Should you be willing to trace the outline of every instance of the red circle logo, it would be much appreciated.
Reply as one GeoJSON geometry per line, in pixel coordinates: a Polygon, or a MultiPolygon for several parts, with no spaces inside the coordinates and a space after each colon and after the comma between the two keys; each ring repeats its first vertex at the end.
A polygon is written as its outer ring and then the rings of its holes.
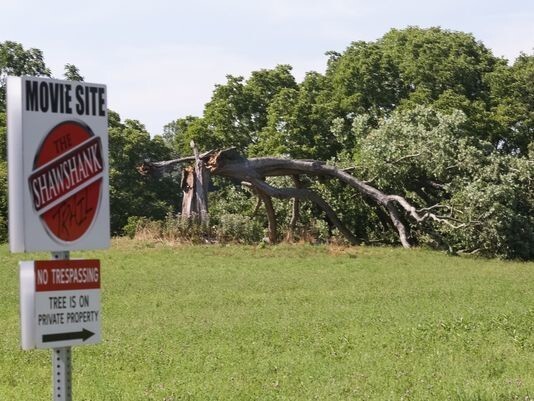
{"type": "Polygon", "coordinates": [[[47,135],[37,152],[33,166],[33,171],[29,178],[30,192],[32,196],[34,209],[39,215],[44,226],[51,237],[58,242],[71,243],[82,237],[90,228],[98,212],[100,201],[104,167],[103,163],[101,142],[86,124],[76,121],[65,121],[55,126],[47,135]]]}

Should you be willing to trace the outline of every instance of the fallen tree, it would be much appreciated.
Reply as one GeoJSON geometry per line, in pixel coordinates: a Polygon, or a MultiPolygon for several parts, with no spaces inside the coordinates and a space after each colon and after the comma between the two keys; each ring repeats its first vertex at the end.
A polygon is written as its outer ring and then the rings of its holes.
{"type": "Polygon", "coordinates": [[[178,159],[156,162],[146,161],[137,168],[142,175],[159,175],[171,171],[184,164],[194,163],[182,170],[182,187],[184,191],[184,201],[182,212],[184,217],[197,216],[201,223],[207,223],[207,183],[210,175],[225,177],[239,183],[254,193],[265,206],[268,220],[269,240],[274,243],[277,238],[277,229],[276,216],[272,203],[272,198],[293,199],[293,212],[291,223],[293,227],[298,217],[300,201],[311,201],[324,212],[328,219],[350,243],[355,244],[360,241],[339,218],[328,202],[313,190],[303,187],[300,178],[302,176],[315,177],[326,179],[336,179],[357,191],[362,196],[384,211],[389,218],[391,225],[395,230],[402,245],[408,249],[412,244],[409,228],[411,224],[420,224],[426,221],[432,221],[458,228],[463,226],[450,217],[437,214],[433,211],[440,210],[440,205],[435,205],[419,210],[404,197],[385,193],[366,182],[359,180],[347,171],[317,160],[296,160],[269,157],[255,158],[245,158],[234,148],[219,150],[213,150],[200,154],[193,145],[195,155],[178,159]],[[279,188],[267,183],[266,177],[288,176],[293,178],[294,187],[279,188]]]}

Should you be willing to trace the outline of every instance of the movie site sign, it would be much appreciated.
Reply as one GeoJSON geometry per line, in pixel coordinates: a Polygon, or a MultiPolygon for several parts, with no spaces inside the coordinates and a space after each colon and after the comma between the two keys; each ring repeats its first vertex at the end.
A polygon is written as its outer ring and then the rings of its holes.
{"type": "Polygon", "coordinates": [[[106,89],[104,85],[30,77],[8,77],[7,87],[9,188],[9,221],[10,247],[12,252],[24,252],[41,250],[52,251],[104,248],[109,246],[108,142],[106,89]]]}
{"type": "Polygon", "coordinates": [[[58,260],[28,261],[20,262],[20,288],[21,338],[22,348],[26,350],[36,348],[52,348],[99,343],[101,339],[100,274],[100,260],[75,260],[58,260]]]}

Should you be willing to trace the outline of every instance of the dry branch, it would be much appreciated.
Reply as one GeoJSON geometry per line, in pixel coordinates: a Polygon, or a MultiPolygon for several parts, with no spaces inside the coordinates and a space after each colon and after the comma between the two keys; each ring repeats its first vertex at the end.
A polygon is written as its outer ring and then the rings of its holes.
{"type": "MultiPolygon", "coordinates": [[[[298,184],[300,175],[336,179],[344,183],[357,191],[367,199],[371,200],[387,212],[403,246],[410,247],[410,236],[404,220],[407,217],[418,224],[431,220],[457,228],[463,225],[455,226],[450,222],[454,220],[445,216],[438,216],[430,211],[440,208],[436,206],[419,210],[404,197],[397,195],[389,195],[372,186],[368,183],[357,179],[346,170],[340,169],[320,161],[310,160],[294,160],[269,157],[248,159],[239,154],[235,148],[221,150],[211,150],[198,156],[203,162],[210,174],[225,177],[240,182],[254,190],[265,204],[269,223],[269,237],[273,242],[276,237],[276,221],[274,211],[272,207],[271,197],[286,199],[292,199],[296,202],[306,200],[314,203],[321,208],[336,227],[351,243],[358,243],[357,238],[341,221],[328,203],[314,191],[304,188],[300,188],[298,184]],[[265,177],[292,176],[295,184],[295,188],[277,188],[265,183],[265,177]]],[[[188,157],[174,160],[153,163],[145,162],[138,170],[143,174],[166,171],[182,163],[194,161],[194,157],[188,157]]]]}

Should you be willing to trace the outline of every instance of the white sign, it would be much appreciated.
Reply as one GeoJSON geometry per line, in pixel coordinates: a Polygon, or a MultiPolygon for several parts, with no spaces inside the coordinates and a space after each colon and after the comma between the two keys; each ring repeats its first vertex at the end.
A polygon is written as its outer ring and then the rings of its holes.
{"type": "Polygon", "coordinates": [[[108,141],[106,91],[105,85],[30,77],[8,77],[7,84],[8,165],[9,193],[9,228],[10,248],[12,252],[24,252],[41,250],[52,251],[105,248],[109,247],[108,141]]]}
{"type": "Polygon", "coordinates": [[[21,336],[22,348],[26,350],[36,348],[54,348],[98,343],[101,339],[100,278],[100,260],[45,260],[47,261],[20,262],[21,336]]]}

